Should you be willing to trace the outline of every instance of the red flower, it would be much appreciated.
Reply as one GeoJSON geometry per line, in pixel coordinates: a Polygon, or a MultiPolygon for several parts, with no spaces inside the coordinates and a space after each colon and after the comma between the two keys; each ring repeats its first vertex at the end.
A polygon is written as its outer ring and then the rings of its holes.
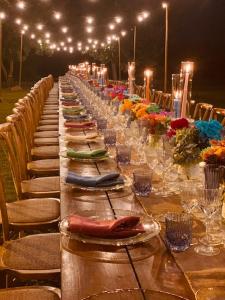
{"type": "Polygon", "coordinates": [[[183,118],[179,119],[176,120],[172,121],[171,122],[171,128],[174,130],[185,128],[188,128],[189,127],[189,123],[187,119],[183,118]]]}
{"type": "Polygon", "coordinates": [[[171,138],[176,135],[176,131],[174,129],[170,129],[167,133],[168,134],[166,134],[168,138],[171,138]]]}

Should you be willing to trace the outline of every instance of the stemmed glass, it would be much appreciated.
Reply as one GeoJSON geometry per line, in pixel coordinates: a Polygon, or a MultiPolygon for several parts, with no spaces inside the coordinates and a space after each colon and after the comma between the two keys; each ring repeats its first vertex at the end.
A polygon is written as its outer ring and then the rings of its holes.
{"type": "Polygon", "coordinates": [[[195,252],[201,255],[212,256],[217,255],[221,252],[220,251],[219,249],[214,247],[211,243],[210,228],[210,224],[215,216],[221,213],[222,207],[222,189],[203,189],[199,190],[197,201],[198,201],[198,206],[204,214],[205,218],[206,233],[205,240],[206,242],[195,247],[195,252]]]}

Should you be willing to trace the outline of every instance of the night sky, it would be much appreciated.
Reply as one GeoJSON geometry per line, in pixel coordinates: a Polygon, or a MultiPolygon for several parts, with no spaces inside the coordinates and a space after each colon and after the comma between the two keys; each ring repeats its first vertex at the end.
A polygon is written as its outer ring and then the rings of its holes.
{"type": "MultiPolygon", "coordinates": [[[[169,74],[171,79],[171,74],[179,72],[180,62],[183,60],[193,60],[196,62],[194,79],[193,83],[194,89],[194,96],[203,98],[211,102],[215,101],[217,105],[224,106],[223,102],[225,97],[225,0],[168,0],[169,6],[169,74]]],[[[150,18],[146,22],[141,24],[137,24],[137,78],[141,82],[143,71],[145,67],[153,67],[155,71],[155,88],[162,88],[163,84],[164,37],[164,22],[165,12],[161,7],[161,1],[157,0],[39,0],[32,0],[28,3],[33,3],[34,8],[37,2],[41,2],[39,15],[34,18],[44,20],[54,30],[55,26],[49,15],[52,10],[61,10],[64,15],[64,23],[70,27],[72,35],[76,41],[81,40],[83,41],[87,39],[87,35],[84,30],[86,16],[90,15],[96,18],[96,29],[93,37],[98,39],[106,37],[109,32],[107,26],[112,20],[115,15],[120,15],[125,19],[122,28],[127,29],[128,35],[122,40],[122,58],[125,68],[126,62],[132,59],[132,43],[133,33],[132,29],[136,21],[136,17],[137,13],[143,10],[149,10],[151,14],[150,18]]],[[[51,57],[43,57],[38,62],[39,72],[44,73],[53,71],[56,74],[63,73],[68,63],[75,63],[83,59],[81,55],[76,53],[73,57],[63,54],[56,54],[51,57]]]]}

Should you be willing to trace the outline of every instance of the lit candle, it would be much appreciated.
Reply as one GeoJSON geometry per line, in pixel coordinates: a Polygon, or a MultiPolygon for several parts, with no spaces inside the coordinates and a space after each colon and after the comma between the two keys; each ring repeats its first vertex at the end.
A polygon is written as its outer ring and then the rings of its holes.
{"type": "Polygon", "coordinates": [[[187,116],[188,96],[188,89],[190,74],[191,76],[193,74],[194,64],[193,62],[186,61],[188,62],[182,62],[181,71],[184,75],[184,83],[183,94],[182,101],[181,116],[182,118],[186,118],[187,116]]]}
{"type": "Polygon", "coordinates": [[[149,69],[147,71],[146,69],[144,73],[145,85],[145,96],[147,100],[150,104],[151,101],[150,96],[151,93],[150,92],[150,83],[153,75],[153,71],[149,69]]]}
{"type": "Polygon", "coordinates": [[[180,118],[181,114],[181,93],[182,92],[179,91],[175,92],[175,97],[173,101],[173,104],[174,116],[177,120],[177,118],[180,118]]]}
{"type": "Polygon", "coordinates": [[[129,92],[130,94],[134,94],[134,90],[135,74],[135,62],[129,62],[128,65],[128,86],[129,92]]]}

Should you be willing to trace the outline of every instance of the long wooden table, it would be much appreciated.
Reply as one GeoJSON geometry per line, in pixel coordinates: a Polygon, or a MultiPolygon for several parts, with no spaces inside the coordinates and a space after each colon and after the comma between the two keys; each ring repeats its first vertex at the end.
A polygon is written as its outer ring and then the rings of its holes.
{"type": "MultiPolygon", "coordinates": [[[[194,253],[192,248],[184,253],[172,254],[167,250],[163,242],[163,233],[159,236],[154,238],[149,242],[131,247],[111,247],[86,244],[70,240],[63,235],[61,239],[62,255],[62,273],[61,278],[62,300],[79,300],[94,294],[109,290],[133,288],[151,289],[169,292],[183,297],[187,299],[195,299],[194,293],[201,287],[218,282],[215,272],[210,272],[213,266],[218,265],[217,261],[218,257],[210,258],[203,257],[194,253]],[[206,260],[208,260],[208,272],[205,273],[205,269],[206,260]]],[[[65,177],[68,170],[72,170],[84,175],[95,175],[118,169],[113,159],[98,163],[81,163],[67,160],[66,158],[60,157],[61,185],[61,218],[80,211],[81,210],[93,210],[116,209],[143,211],[150,214],[158,214],[170,211],[177,211],[181,210],[178,196],[165,199],[161,199],[153,195],[147,198],[139,198],[135,197],[130,189],[114,192],[86,192],[73,189],[64,183],[65,177]]],[[[65,143],[62,137],[65,135],[64,120],[60,110],[60,147],[61,151],[65,149],[65,143]]],[[[77,149],[93,149],[103,146],[102,142],[94,144],[70,144],[77,149]]],[[[220,285],[224,284],[224,276],[220,276],[220,285]]],[[[71,133],[75,135],[85,134],[85,132],[77,132],[71,133]]],[[[222,272],[222,265],[220,270],[216,271],[222,272]]]]}

